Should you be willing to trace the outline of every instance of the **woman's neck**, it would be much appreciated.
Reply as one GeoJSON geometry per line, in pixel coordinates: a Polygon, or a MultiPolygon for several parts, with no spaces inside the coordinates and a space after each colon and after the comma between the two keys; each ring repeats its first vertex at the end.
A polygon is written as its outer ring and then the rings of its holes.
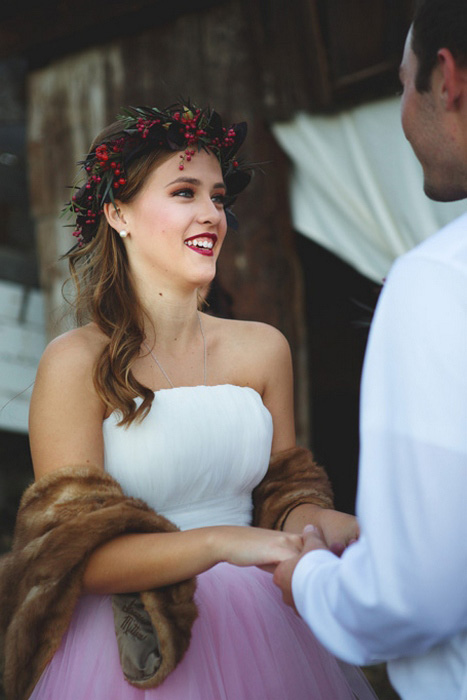
{"type": "Polygon", "coordinates": [[[159,350],[182,352],[184,348],[191,346],[194,338],[199,334],[199,322],[197,312],[198,295],[196,288],[189,293],[184,293],[170,289],[157,289],[143,295],[142,301],[146,312],[144,326],[146,341],[151,348],[156,344],[159,350]]]}

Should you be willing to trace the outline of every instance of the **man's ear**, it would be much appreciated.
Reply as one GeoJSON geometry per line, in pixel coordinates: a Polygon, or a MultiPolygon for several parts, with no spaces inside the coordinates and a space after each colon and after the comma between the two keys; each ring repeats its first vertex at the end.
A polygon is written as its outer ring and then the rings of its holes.
{"type": "Polygon", "coordinates": [[[463,94],[467,94],[467,71],[458,66],[450,50],[446,48],[443,48],[438,51],[437,55],[441,78],[440,88],[443,101],[448,111],[453,111],[458,108],[460,99],[463,94]]]}
{"type": "Polygon", "coordinates": [[[119,200],[115,200],[115,203],[107,202],[104,204],[103,211],[109,225],[118,233],[126,226],[126,222],[122,213],[121,208],[121,203],[119,200]]]}

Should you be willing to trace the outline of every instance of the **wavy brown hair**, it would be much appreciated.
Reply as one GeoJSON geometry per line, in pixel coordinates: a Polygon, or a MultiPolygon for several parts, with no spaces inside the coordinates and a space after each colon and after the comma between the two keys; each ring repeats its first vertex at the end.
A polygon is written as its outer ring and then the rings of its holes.
{"type": "MultiPolygon", "coordinates": [[[[120,425],[129,425],[134,421],[140,421],[148,414],[155,393],[136,380],[131,369],[139,354],[144,337],[143,323],[145,311],[136,293],[131,277],[126,250],[120,237],[109,224],[102,212],[100,219],[97,235],[82,247],[76,247],[67,254],[72,281],[77,289],[73,302],[77,324],[81,326],[92,320],[109,339],[96,361],[93,372],[93,382],[98,395],[110,412],[117,410],[121,413],[120,425]],[[140,396],[143,400],[139,406],[133,400],[140,396]]],[[[118,190],[118,199],[122,202],[131,202],[141,190],[152,170],[170,157],[172,152],[161,149],[155,149],[130,164],[126,173],[126,184],[118,190]]],[[[114,122],[100,133],[91,146],[91,150],[107,140],[117,138],[122,134],[121,122],[114,122]]]]}

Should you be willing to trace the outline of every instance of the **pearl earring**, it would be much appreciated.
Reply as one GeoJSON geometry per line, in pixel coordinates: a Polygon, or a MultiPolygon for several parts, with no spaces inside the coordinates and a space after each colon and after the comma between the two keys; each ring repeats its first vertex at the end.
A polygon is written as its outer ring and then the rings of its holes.
{"type": "Polygon", "coordinates": [[[119,233],[120,237],[122,238],[126,238],[128,236],[128,232],[125,230],[121,230],[119,233]]]}

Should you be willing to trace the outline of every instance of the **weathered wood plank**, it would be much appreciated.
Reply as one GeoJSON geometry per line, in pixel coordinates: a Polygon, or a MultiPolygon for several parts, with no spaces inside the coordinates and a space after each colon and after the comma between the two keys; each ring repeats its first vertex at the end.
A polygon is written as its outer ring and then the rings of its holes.
{"type": "Polygon", "coordinates": [[[73,51],[104,42],[116,37],[133,32],[139,32],[151,24],[162,24],[170,21],[182,14],[201,10],[214,4],[218,5],[227,0],[196,0],[196,8],[191,0],[179,0],[175,3],[162,0],[110,0],[80,0],[79,5],[73,0],[45,0],[34,2],[24,1],[10,4],[7,13],[2,6],[2,17],[0,17],[0,58],[21,52],[27,55],[33,65],[38,65],[73,51]]]}

